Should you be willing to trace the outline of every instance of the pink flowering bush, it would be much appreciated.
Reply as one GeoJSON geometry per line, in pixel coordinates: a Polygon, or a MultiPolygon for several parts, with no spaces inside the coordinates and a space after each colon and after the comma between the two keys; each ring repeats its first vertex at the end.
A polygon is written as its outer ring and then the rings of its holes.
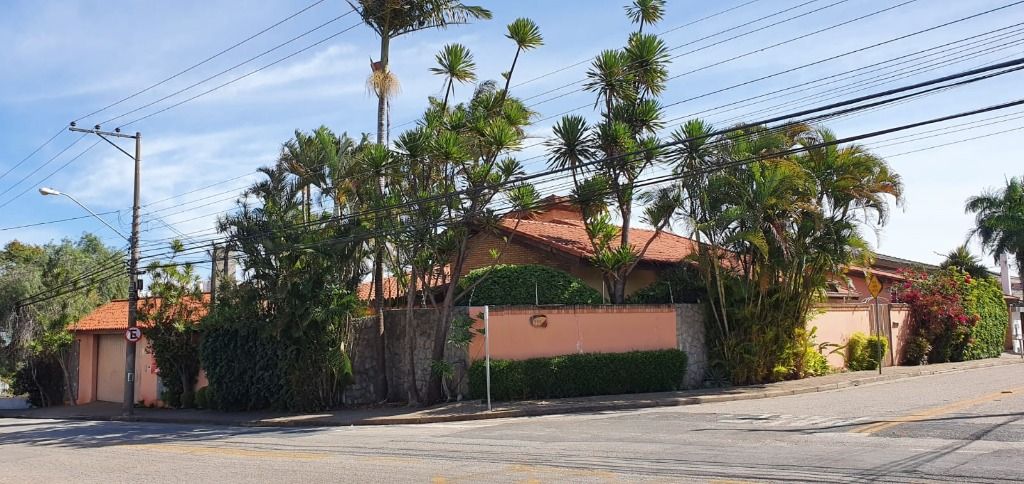
{"type": "MultiPolygon", "coordinates": [[[[990,356],[993,337],[987,333],[998,335],[1001,326],[1004,332],[1006,322],[1005,307],[1001,317],[998,312],[1001,302],[997,294],[993,301],[992,290],[998,290],[990,279],[978,280],[954,268],[931,273],[909,270],[902,273],[907,279],[898,286],[896,301],[910,305],[910,343],[904,356],[904,364],[935,363],[966,360],[990,356]],[[976,341],[977,330],[984,330],[985,348],[980,348],[976,341]],[[979,294],[983,295],[991,308],[983,308],[978,305],[979,294]],[[981,328],[982,313],[986,314],[987,323],[981,328]]],[[[998,357],[998,347],[994,353],[998,357]]]]}

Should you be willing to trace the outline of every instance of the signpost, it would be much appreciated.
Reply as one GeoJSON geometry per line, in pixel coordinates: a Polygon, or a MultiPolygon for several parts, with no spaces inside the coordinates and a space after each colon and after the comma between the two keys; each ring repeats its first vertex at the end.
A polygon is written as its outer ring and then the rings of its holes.
{"type": "MultiPolygon", "coordinates": [[[[882,290],[882,285],[878,278],[869,273],[868,276],[868,289],[874,301],[874,308],[876,332],[876,335],[880,340],[883,336],[883,330],[881,325],[881,321],[878,297],[882,290]]],[[[879,374],[882,374],[882,361],[883,357],[882,350],[882,345],[876,343],[877,353],[877,361],[879,374]]]]}
{"type": "Polygon", "coordinates": [[[138,342],[141,338],[142,334],[141,330],[137,327],[129,327],[125,332],[125,339],[129,342],[134,343],[138,342]]]}

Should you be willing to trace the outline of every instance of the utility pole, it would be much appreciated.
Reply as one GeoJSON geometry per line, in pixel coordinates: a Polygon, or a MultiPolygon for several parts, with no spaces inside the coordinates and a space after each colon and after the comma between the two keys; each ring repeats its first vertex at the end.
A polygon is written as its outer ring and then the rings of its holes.
{"type": "MultiPolygon", "coordinates": [[[[141,133],[137,132],[133,135],[123,134],[118,127],[113,132],[102,131],[100,125],[96,125],[93,129],[85,129],[76,127],[76,123],[72,122],[69,127],[70,131],[95,134],[123,153],[134,161],[134,180],[131,233],[129,242],[130,246],[129,266],[128,323],[128,329],[137,327],[138,295],[138,276],[142,273],[138,270],[139,258],[140,192],[141,158],[141,133]],[[134,155],[125,150],[111,140],[110,137],[134,139],[135,143],[134,155]]],[[[134,412],[134,394],[136,353],[136,341],[126,341],[125,374],[122,413],[124,417],[131,417],[134,412]]]]}

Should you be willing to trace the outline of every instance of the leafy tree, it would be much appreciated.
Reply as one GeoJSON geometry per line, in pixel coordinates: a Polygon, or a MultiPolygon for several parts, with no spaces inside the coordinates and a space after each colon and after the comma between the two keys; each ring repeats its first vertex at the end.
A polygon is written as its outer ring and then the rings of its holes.
{"type": "MultiPolygon", "coordinates": [[[[9,336],[9,341],[0,341],[0,369],[7,374],[21,367],[37,387],[39,395],[63,394],[64,399],[73,404],[77,398],[72,384],[68,365],[74,340],[70,330],[76,322],[97,307],[117,297],[125,297],[129,281],[123,270],[123,254],[105,246],[99,238],[91,234],[85,234],[75,242],[67,239],[39,246],[29,245],[15,241],[8,243],[0,253],[0,321],[9,336]],[[54,380],[41,377],[53,373],[46,368],[60,368],[61,378],[54,380]]],[[[41,404],[60,403],[42,397],[41,404]]]]}
{"type": "MultiPolygon", "coordinates": [[[[438,326],[434,332],[432,359],[440,362],[443,358],[456,303],[473,288],[460,285],[468,255],[469,238],[479,231],[495,232],[500,219],[493,203],[500,199],[514,210],[529,212],[539,196],[532,185],[509,183],[524,172],[522,165],[509,154],[521,146],[532,113],[517,98],[509,97],[491,81],[478,86],[469,101],[455,105],[434,99],[417,127],[402,134],[396,142],[396,151],[388,155],[399,162],[391,180],[393,202],[408,208],[396,220],[396,230],[390,231],[389,242],[395,249],[395,272],[406,289],[407,318],[410,322],[417,295],[437,313],[438,326]],[[438,291],[417,291],[423,288],[442,288],[438,291]]],[[[422,396],[417,385],[415,364],[409,364],[407,394],[411,404],[437,401],[441,396],[440,375],[433,373],[427,385],[428,394],[422,396]]],[[[510,36],[519,46],[540,44],[539,33],[534,32],[526,43],[514,32],[522,27],[510,27],[510,36]]],[[[412,332],[408,331],[405,347],[411,362],[413,349],[412,332]]],[[[437,71],[447,77],[451,69],[441,66],[437,71]]],[[[513,25],[533,24],[520,18],[513,25]]]]}
{"type": "MultiPolygon", "coordinates": [[[[390,42],[394,38],[422,30],[446,28],[451,25],[466,24],[472,20],[491,19],[491,12],[485,8],[451,0],[347,0],[350,6],[359,13],[364,23],[374,30],[380,39],[379,62],[371,63],[372,71],[367,83],[378,98],[376,143],[386,148],[390,138],[389,103],[399,86],[397,78],[390,71],[390,42]]],[[[384,273],[385,261],[389,256],[385,242],[379,238],[373,238],[373,257],[374,307],[378,314],[381,335],[384,330],[384,273]]],[[[380,182],[376,183],[372,191],[364,190],[364,194],[373,194],[366,198],[368,208],[379,209],[387,198],[388,188],[384,182],[384,173],[380,171],[381,165],[371,165],[378,169],[374,174],[380,182]]],[[[380,215],[373,218],[369,223],[374,231],[386,230],[392,222],[380,215]]],[[[376,156],[376,161],[387,157],[376,156]]]]}
{"type": "Polygon", "coordinates": [[[696,257],[708,294],[710,347],[735,382],[746,383],[770,380],[777,365],[792,353],[809,313],[828,281],[850,263],[870,256],[869,247],[860,234],[860,225],[881,226],[887,221],[889,200],[901,201],[902,182],[883,160],[857,145],[835,146],[835,135],[827,129],[793,124],[781,129],[750,125],[720,136],[703,120],[690,120],[672,135],[678,145],[670,154],[678,173],[687,173],[678,188],[683,200],[679,210],[688,221],[699,244],[696,257]],[[771,156],[795,146],[807,148],[802,154],[771,156]]]}
{"type": "MultiPolygon", "coordinates": [[[[193,265],[189,263],[181,265],[173,264],[173,257],[170,263],[153,262],[146,269],[151,278],[150,288],[152,295],[141,300],[138,319],[156,360],[164,386],[172,396],[169,402],[178,401],[185,408],[191,407],[194,400],[194,391],[200,366],[199,357],[199,335],[197,323],[208,313],[208,302],[204,297],[198,276],[193,265]]],[[[183,250],[182,243],[174,241],[171,248],[175,255],[183,250]]]]}
{"type": "MultiPolygon", "coordinates": [[[[351,368],[343,349],[347,318],[360,310],[354,291],[363,275],[363,230],[358,220],[334,217],[329,211],[311,212],[308,218],[303,188],[305,180],[289,171],[286,164],[280,161],[277,165],[260,169],[265,178],[249,188],[239,205],[239,212],[219,220],[219,230],[229,236],[231,249],[238,254],[246,278],[235,287],[228,287],[203,326],[215,336],[202,343],[201,354],[215,394],[228,407],[238,407],[250,397],[258,396],[244,406],[263,405],[294,410],[311,410],[332,408],[341,404],[342,391],[351,378],[351,368]],[[237,354],[262,348],[264,374],[257,387],[241,376],[238,368],[225,362],[225,353],[245,362],[250,355],[237,354]],[[239,388],[239,381],[250,383],[250,388],[239,388]]],[[[330,183],[320,190],[337,198],[342,191],[335,191],[330,183]]]]}
{"type": "Polygon", "coordinates": [[[553,128],[554,137],[547,142],[551,168],[570,170],[574,185],[572,197],[581,210],[590,244],[594,253],[592,263],[600,270],[613,303],[624,303],[628,277],[652,243],[669,224],[678,200],[675,190],[658,190],[643,194],[637,193],[638,180],[647,169],[659,160],[661,142],[655,134],[662,126],[662,109],[656,98],[664,90],[668,75],[668,48],[659,37],[642,33],[643,26],[660,20],[663,2],[641,0],[626,10],[641,30],[630,35],[625,47],[620,50],[606,50],[596,57],[587,73],[585,88],[598,96],[595,105],[602,105],[601,121],[592,126],[579,116],[564,116],[553,128]],[[654,227],[655,233],[643,247],[634,246],[629,236],[634,214],[634,204],[639,198],[647,203],[640,220],[654,227]],[[621,228],[613,224],[613,214],[621,223],[621,228]]]}
{"type": "Polygon", "coordinates": [[[987,268],[983,265],[978,257],[971,253],[966,244],[964,244],[947,253],[945,259],[939,266],[944,269],[955,268],[969,274],[973,277],[979,279],[992,277],[987,268]]]}
{"type": "Polygon", "coordinates": [[[969,236],[979,238],[984,249],[997,258],[1004,254],[1014,257],[1022,281],[1024,278],[1024,177],[1011,177],[1002,189],[986,191],[980,195],[968,199],[965,208],[966,212],[975,214],[975,226],[969,236]]]}

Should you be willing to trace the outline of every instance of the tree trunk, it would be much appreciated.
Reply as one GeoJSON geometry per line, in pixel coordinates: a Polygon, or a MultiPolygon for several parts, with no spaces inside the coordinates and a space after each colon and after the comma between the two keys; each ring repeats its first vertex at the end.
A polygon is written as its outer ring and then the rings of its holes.
{"type": "Polygon", "coordinates": [[[374,291],[374,306],[377,318],[377,359],[376,363],[379,370],[379,376],[374,384],[374,392],[378,399],[388,399],[388,389],[386,369],[387,361],[386,333],[384,313],[384,306],[383,261],[384,253],[383,246],[379,240],[375,240],[376,248],[374,256],[373,269],[374,291]]]}
{"type": "Polygon", "coordinates": [[[77,406],[76,397],[72,391],[72,386],[69,372],[67,368],[67,361],[62,353],[58,358],[64,380],[64,391],[66,400],[70,406],[77,406]]]}
{"type": "Polygon", "coordinates": [[[406,301],[405,334],[405,345],[407,353],[407,361],[406,368],[407,372],[406,381],[408,404],[412,407],[420,404],[420,396],[417,384],[416,371],[415,351],[416,347],[416,327],[413,308],[415,303],[416,270],[411,267],[407,288],[406,301]]]}
{"type": "MultiPolygon", "coordinates": [[[[377,134],[377,143],[383,145],[386,141],[386,128],[387,100],[388,94],[386,86],[382,86],[386,88],[378,90],[377,134]]],[[[388,65],[389,63],[389,46],[390,38],[386,32],[381,35],[380,56],[381,71],[386,75],[389,71],[388,65]]]]}

